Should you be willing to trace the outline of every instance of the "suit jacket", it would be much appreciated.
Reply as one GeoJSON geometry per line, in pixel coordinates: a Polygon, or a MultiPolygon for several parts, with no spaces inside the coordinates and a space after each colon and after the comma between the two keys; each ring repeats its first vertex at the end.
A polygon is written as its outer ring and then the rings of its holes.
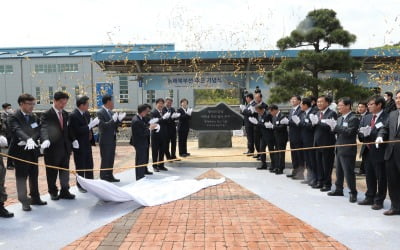
{"type": "Polygon", "coordinates": [[[300,115],[302,112],[300,105],[295,109],[296,110],[292,109],[290,110],[288,118],[289,120],[289,140],[292,142],[301,142],[301,128],[299,123],[298,125],[293,122],[292,117],[295,115],[300,117],[300,115]]]}
{"type": "Polygon", "coordinates": [[[111,116],[115,113],[111,111],[110,110],[111,115],[105,110],[107,109],[102,108],[97,112],[97,116],[99,119],[99,144],[102,145],[111,144],[115,144],[116,142],[116,135],[118,131],[118,127],[120,123],[118,120],[115,123],[111,116]]]}
{"type": "Polygon", "coordinates": [[[392,98],[388,103],[386,103],[384,110],[386,113],[390,114],[391,112],[396,110],[397,109],[396,106],[395,102],[392,98]]]}
{"type": "Polygon", "coordinates": [[[250,117],[254,117],[257,118],[257,113],[253,113],[248,109],[251,107],[252,107],[256,106],[256,102],[254,100],[248,104],[246,104],[246,108],[242,111],[241,112],[244,118],[244,126],[249,127],[254,126],[249,120],[248,118],[250,117]]]}
{"type": "Polygon", "coordinates": [[[273,143],[274,141],[274,136],[273,129],[267,129],[264,124],[265,122],[269,122],[273,123],[272,115],[268,112],[266,110],[263,114],[258,116],[258,124],[255,126],[258,127],[260,129],[263,139],[269,142],[269,143],[273,143]]]}
{"type": "Polygon", "coordinates": [[[6,138],[10,138],[11,134],[11,131],[8,124],[8,120],[11,115],[5,112],[1,112],[0,124],[1,126],[0,128],[6,138]]]}
{"type": "MultiPolygon", "coordinates": [[[[314,140],[314,146],[322,146],[335,145],[335,141],[336,141],[334,132],[332,132],[330,127],[328,124],[322,123],[319,119],[319,122],[315,125],[314,140]]],[[[336,120],[337,116],[336,112],[328,108],[324,114],[323,115],[322,119],[330,119],[332,118],[336,120]]],[[[319,111],[315,114],[319,117],[320,117],[321,111],[319,111]]]]}
{"type": "MultiPolygon", "coordinates": [[[[176,123],[175,121],[179,118],[172,119],[174,118],[170,117],[166,120],[167,129],[168,133],[172,134],[176,133],[176,123]]],[[[163,115],[164,114],[170,111],[171,115],[176,112],[174,108],[172,106],[169,110],[167,107],[164,107],[162,111],[163,115]]]]}
{"type": "Polygon", "coordinates": [[[8,119],[9,128],[12,133],[11,141],[9,143],[9,154],[12,156],[24,159],[29,159],[33,156],[38,157],[40,153],[39,147],[32,150],[24,150],[24,146],[18,146],[17,144],[22,141],[26,142],[31,137],[37,144],[40,137],[40,131],[41,127],[40,120],[35,114],[31,114],[29,118],[29,122],[27,123],[25,118],[21,110],[17,110],[13,115],[11,115],[8,119]]]}
{"type": "Polygon", "coordinates": [[[279,144],[286,143],[288,140],[288,134],[287,125],[283,124],[281,124],[281,120],[285,118],[286,116],[280,112],[279,113],[277,116],[272,117],[272,122],[274,126],[273,129],[274,138],[276,143],[279,144]]]}
{"type": "Polygon", "coordinates": [[[63,121],[63,130],[61,127],[58,116],[53,108],[51,108],[43,113],[41,117],[41,141],[49,140],[51,144],[50,147],[44,150],[44,154],[47,160],[51,161],[61,156],[66,154],[70,154],[72,150],[72,141],[75,140],[75,136],[69,133],[68,126],[69,113],[64,110],[62,111],[63,121]]]}
{"type": "Polygon", "coordinates": [[[189,120],[190,122],[191,116],[187,115],[184,109],[182,108],[180,108],[176,111],[181,114],[179,118],[178,119],[178,131],[189,131],[190,125],[189,120]]]}
{"type": "MultiPolygon", "coordinates": [[[[342,116],[338,118],[337,125],[334,130],[337,135],[336,145],[351,144],[356,144],[357,134],[359,127],[360,120],[358,118],[355,113],[352,112],[345,117],[342,116]]],[[[336,148],[336,153],[342,155],[347,155],[352,156],[357,154],[357,146],[347,146],[345,147],[340,147],[336,148]]]]}
{"type": "MultiPolygon", "coordinates": [[[[379,136],[391,141],[394,140],[400,140],[400,129],[397,128],[398,118],[399,114],[399,110],[395,110],[390,113],[388,118],[386,122],[383,127],[379,130],[378,134],[378,138],[379,136]]],[[[389,160],[392,156],[393,154],[395,161],[400,161],[400,143],[391,143],[387,144],[384,158],[385,160],[389,160]]]]}
{"type": "MultiPolygon", "coordinates": [[[[367,111],[364,115],[358,114],[359,115],[360,123],[360,127],[364,127],[365,126],[370,124],[368,124],[362,125],[364,124],[363,121],[366,115],[371,114],[367,111]]],[[[362,157],[362,155],[369,149],[365,146],[367,145],[362,145],[360,151],[360,157],[362,157]]],[[[361,139],[359,135],[358,137],[361,143],[362,141],[363,143],[362,137],[361,139]]]]}
{"type": "Polygon", "coordinates": [[[93,132],[89,129],[88,124],[90,121],[90,117],[91,119],[89,112],[85,112],[84,111],[83,116],[78,109],[75,109],[69,116],[69,125],[68,130],[69,128],[70,134],[74,135],[79,144],[79,149],[73,149],[74,152],[91,152],[91,146],[95,144],[93,136],[93,132]]]}
{"type": "Polygon", "coordinates": [[[145,118],[141,118],[139,115],[135,115],[132,120],[131,129],[132,134],[131,143],[135,148],[147,148],[149,147],[150,135],[149,125],[146,119],[145,118]]]}
{"type": "Polygon", "coordinates": [[[313,110],[311,109],[308,113],[304,112],[301,113],[299,119],[300,117],[300,121],[299,125],[300,129],[301,139],[302,142],[304,147],[312,147],[314,143],[314,136],[315,128],[312,124],[310,120],[310,115],[313,114],[313,110]]]}
{"type": "Polygon", "coordinates": [[[158,124],[160,125],[160,129],[159,132],[154,131],[156,130],[151,131],[151,137],[166,140],[167,132],[167,120],[162,119],[162,115],[166,114],[162,111],[160,115],[160,112],[156,109],[154,109],[150,114],[151,118],[159,118],[159,120],[158,124]]]}
{"type": "MultiPolygon", "coordinates": [[[[362,133],[358,133],[358,137],[361,142],[374,142],[376,139],[380,130],[383,126],[382,127],[380,126],[386,124],[389,114],[385,113],[387,112],[382,112],[378,118],[375,122],[376,127],[375,125],[371,130],[371,131],[370,135],[365,137],[362,133]]],[[[384,161],[384,157],[385,151],[387,144],[380,144],[378,148],[375,147],[375,145],[371,144],[367,147],[366,148],[364,144],[364,150],[368,150],[368,152],[374,156],[369,159],[376,161],[384,161]]],[[[373,114],[366,114],[360,122],[360,128],[369,125],[370,127],[373,116],[373,114]]]]}

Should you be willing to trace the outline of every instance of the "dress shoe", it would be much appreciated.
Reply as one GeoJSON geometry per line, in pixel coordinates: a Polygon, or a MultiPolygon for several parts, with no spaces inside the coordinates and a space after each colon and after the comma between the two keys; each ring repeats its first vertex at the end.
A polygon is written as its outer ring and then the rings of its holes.
{"type": "Polygon", "coordinates": [[[312,181],[307,184],[311,187],[312,187],[316,185],[317,184],[314,180],[314,182],[312,181]]]}
{"type": "Polygon", "coordinates": [[[13,170],[16,169],[12,166],[7,166],[7,170],[13,170]]]}
{"type": "Polygon", "coordinates": [[[266,164],[262,164],[261,166],[256,169],[258,170],[267,170],[268,168],[266,164]]]}
{"type": "Polygon", "coordinates": [[[83,193],[87,193],[87,190],[81,187],[78,187],[79,192],[83,193]]]}
{"type": "Polygon", "coordinates": [[[325,186],[321,188],[320,191],[323,192],[327,192],[331,190],[331,187],[325,186]]]}
{"type": "Polygon", "coordinates": [[[257,161],[261,161],[261,156],[260,156],[256,158],[257,161]]]}
{"type": "Polygon", "coordinates": [[[180,157],[187,157],[187,155],[185,154],[179,154],[180,157]]]}
{"type": "Polygon", "coordinates": [[[164,166],[160,166],[159,169],[160,170],[164,171],[168,171],[169,170],[165,167],[164,166]]]}
{"type": "Polygon", "coordinates": [[[247,155],[252,154],[255,152],[246,151],[248,152],[244,152],[243,154],[247,155]]]}
{"type": "Polygon", "coordinates": [[[350,194],[349,198],[349,202],[353,203],[357,202],[357,194],[350,194]]]}
{"type": "Polygon", "coordinates": [[[295,177],[294,176],[294,174],[287,174],[286,177],[291,178],[295,177]]]}
{"type": "Polygon", "coordinates": [[[359,202],[358,201],[358,205],[373,205],[374,203],[375,202],[371,199],[365,199],[363,200],[359,202]]]}
{"type": "Polygon", "coordinates": [[[117,178],[113,177],[108,181],[111,182],[120,182],[120,179],[115,179],[117,178]]]}
{"type": "Polygon", "coordinates": [[[147,169],[146,169],[144,174],[147,175],[153,175],[153,172],[152,172],[147,169]]]}
{"type": "Polygon", "coordinates": [[[25,211],[31,211],[32,210],[30,205],[27,203],[23,204],[22,205],[22,210],[25,211]]]}
{"type": "Polygon", "coordinates": [[[304,180],[299,183],[303,184],[307,184],[311,183],[307,180],[304,180]]]}
{"type": "Polygon", "coordinates": [[[10,218],[14,216],[14,214],[8,211],[4,206],[0,206],[0,217],[5,218],[10,218]]]}
{"type": "Polygon", "coordinates": [[[396,215],[400,215],[400,210],[396,210],[392,208],[388,210],[383,213],[384,215],[389,216],[396,215]]]}
{"type": "Polygon", "coordinates": [[[58,194],[50,194],[51,200],[59,200],[59,198],[58,194]]]}
{"type": "Polygon", "coordinates": [[[344,196],[343,191],[333,190],[335,191],[331,191],[326,194],[329,196],[344,196]]]}
{"type": "Polygon", "coordinates": [[[277,170],[275,168],[271,167],[270,167],[267,169],[271,172],[275,172],[277,170]]]}
{"type": "Polygon", "coordinates": [[[320,189],[324,186],[322,184],[318,183],[316,183],[316,184],[312,186],[312,188],[316,189],[320,189]]]}
{"type": "Polygon", "coordinates": [[[32,199],[31,203],[29,204],[34,205],[38,205],[40,206],[47,205],[47,202],[45,201],[40,200],[42,199],[32,199]]]}
{"type": "Polygon", "coordinates": [[[379,210],[383,208],[383,205],[381,204],[374,204],[374,206],[373,204],[371,208],[374,210],[379,210]]]}
{"type": "Polygon", "coordinates": [[[153,166],[154,173],[155,172],[160,172],[159,167],[157,166],[153,166]]]}
{"type": "Polygon", "coordinates": [[[190,153],[186,153],[187,157],[188,156],[192,155],[190,153]]]}
{"type": "Polygon", "coordinates": [[[258,158],[259,157],[256,153],[253,157],[254,158],[258,158]]]}
{"type": "Polygon", "coordinates": [[[282,175],[283,174],[283,170],[281,169],[276,169],[275,174],[278,175],[282,175]]]}
{"type": "Polygon", "coordinates": [[[62,199],[72,200],[75,199],[75,195],[69,192],[64,192],[66,193],[60,193],[59,198],[62,199]]]}
{"type": "Polygon", "coordinates": [[[291,178],[294,180],[304,180],[304,176],[298,175],[294,176],[291,178]]]}

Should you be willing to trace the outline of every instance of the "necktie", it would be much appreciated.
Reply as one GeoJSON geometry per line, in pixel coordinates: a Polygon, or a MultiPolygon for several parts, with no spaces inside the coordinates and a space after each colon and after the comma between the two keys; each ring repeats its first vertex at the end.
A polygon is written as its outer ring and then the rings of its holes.
{"type": "Polygon", "coordinates": [[[25,115],[25,119],[27,124],[29,124],[29,115],[25,115]]]}
{"type": "Polygon", "coordinates": [[[375,127],[376,119],[376,115],[373,115],[373,117],[370,124],[370,127],[373,128],[375,127]]]}
{"type": "Polygon", "coordinates": [[[323,117],[323,112],[320,112],[320,121],[323,117]]]}
{"type": "Polygon", "coordinates": [[[58,113],[58,116],[60,124],[61,129],[63,129],[63,118],[62,113],[60,110],[58,113]]]}

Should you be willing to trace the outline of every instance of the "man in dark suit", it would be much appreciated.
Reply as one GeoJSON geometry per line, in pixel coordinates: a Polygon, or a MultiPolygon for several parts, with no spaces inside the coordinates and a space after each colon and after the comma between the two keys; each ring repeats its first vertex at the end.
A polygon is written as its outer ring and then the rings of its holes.
{"type": "MultiPolygon", "coordinates": [[[[255,148],[257,152],[260,152],[261,148],[261,140],[262,136],[260,128],[261,129],[262,127],[260,126],[254,126],[254,133],[253,131],[254,138],[254,142],[255,148]]],[[[254,111],[256,111],[254,107],[257,105],[261,105],[264,110],[268,110],[268,106],[267,104],[263,102],[261,91],[257,92],[255,92],[255,103],[251,109],[252,112],[257,113],[254,111]]],[[[252,157],[255,158],[257,158],[257,160],[261,160],[261,156],[260,154],[256,154],[252,157]]],[[[255,114],[255,117],[257,117],[257,114],[255,114]]]]}
{"type": "Polygon", "coordinates": [[[190,153],[187,152],[187,140],[189,132],[189,123],[191,116],[192,112],[192,108],[188,108],[188,100],[184,98],[180,100],[180,103],[181,107],[176,111],[181,114],[180,115],[178,122],[178,131],[179,151],[179,156],[184,157],[190,156],[190,153]]]}
{"type": "MultiPolygon", "coordinates": [[[[361,162],[359,172],[358,171],[357,175],[364,175],[365,173],[365,167],[367,163],[366,162],[368,151],[368,147],[365,146],[367,145],[362,145],[361,147],[360,154],[361,162]]],[[[368,109],[368,103],[365,101],[360,101],[358,104],[357,108],[357,112],[359,116],[360,121],[360,125],[367,114],[369,114],[368,109]]],[[[360,140],[362,139],[360,138],[359,138],[360,140]]]]}
{"type": "MultiPolygon", "coordinates": [[[[388,185],[389,196],[391,200],[391,208],[387,211],[385,211],[384,215],[400,215],[400,143],[389,143],[386,147],[385,154],[384,158],[386,162],[386,166],[388,185]]],[[[378,133],[378,136],[376,140],[377,143],[383,142],[383,140],[387,138],[390,141],[396,140],[400,140],[400,91],[397,91],[395,100],[396,104],[397,110],[391,112],[388,119],[386,123],[380,130],[378,133]]],[[[382,145],[377,145],[375,146],[379,147],[382,145]]]]}
{"type": "MultiPolygon", "coordinates": [[[[300,106],[302,111],[300,114],[299,118],[292,117],[293,122],[297,124],[298,123],[301,129],[301,142],[304,148],[308,148],[313,147],[314,143],[314,129],[315,129],[310,120],[310,115],[315,114],[312,105],[311,99],[307,98],[303,98],[300,106]]],[[[307,176],[306,180],[302,181],[303,184],[307,184],[311,186],[315,185],[317,181],[316,157],[314,148],[310,150],[304,150],[304,157],[307,170],[307,176]]]]}
{"type": "Polygon", "coordinates": [[[42,114],[41,121],[41,139],[42,143],[41,147],[44,151],[44,156],[45,164],[48,165],[56,166],[66,169],[62,170],[46,168],[47,181],[48,185],[48,189],[52,200],[65,199],[72,200],[70,199],[75,199],[75,195],[69,192],[69,163],[72,147],[76,148],[80,146],[72,134],[71,135],[68,129],[68,117],[69,115],[64,109],[69,99],[68,93],[59,91],[54,94],[53,106],[47,111],[42,114]],[[59,195],[56,183],[58,174],[59,176],[61,188],[59,195]]]}
{"type": "MultiPolygon", "coordinates": [[[[293,121],[293,117],[297,120],[302,112],[300,106],[301,100],[301,96],[295,95],[291,97],[290,101],[292,108],[289,113],[289,134],[290,148],[293,149],[302,148],[301,131],[301,127],[293,121]]],[[[293,172],[286,176],[295,179],[304,179],[304,153],[301,151],[293,151],[291,152],[293,172]]]]}
{"type": "MultiPolygon", "coordinates": [[[[79,146],[78,148],[73,148],[73,153],[75,165],[76,170],[87,169],[93,169],[93,161],[92,149],[91,147],[95,145],[92,128],[99,124],[99,120],[97,117],[93,120],[92,120],[88,111],[89,107],[89,97],[85,96],[77,96],[76,104],[77,108],[69,115],[69,129],[71,134],[73,134],[78,142],[79,146]]],[[[93,170],[87,171],[78,171],[77,174],[87,179],[94,179],[93,170]]],[[[88,192],[81,187],[79,183],[77,183],[78,188],[80,192],[85,193],[88,192]]]]}
{"type": "MultiPolygon", "coordinates": [[[[357,195],[355,175],[354,171],[357,152],[357,146],[347,146],[345,147],[336,147],[336,181],[335,183],[336,189],[328,193],[329,196],[343,196],[343,188],[344,178],[346,179],[347,185],[350,190],[349,202],[353,203],[357,201],[357,195]]],[[[360,121],[356,115],[351,111],[352,103],[350,98],[346,97],[339,99],[337,108],[341,115],[337,122],[327,123],[335,129],[333,130],[337,135],[336,145],[355,144],[356,142],[359,125],[360,121]]]]}
{"type": "Polygon", "coordinates": [[[159,128],[151,131],[151,142],[152,154],[153,168],[155,172],[159,172],[161,170],[165,171],[169,170],[164,166],[164,163],[155,164],[155,162],[159,162],[164,161],[164,157],[166,146],[166,141],[165,139],[167,135],[167,121],[172,114],[168,112],[163,112],[164,103],[165,103],[164,99],[158,98],[156,101],[156,106],[154,110],[149,114],[153,118],[157,118],[158,120],[159,128]]]}
{"type": "MultiPolygon", "coordinates": [[[[289,123],[288,119],[285,115],[281,113],[277,105],[272,104],[269,108],[269,111],[272,116],[273,131],[274,141],[274,150],[286,150],[286,147],[288,139],[288,134],[287,127],[289,123]]],[[[285,167],[285,152],[280,152],[276,153],[270,153],[271,159],[274,159],[274,169],[272,170],[276,175],[282,174],[285,167]]]]}
{"type": "MultiPolygon", "coordinates": [[[[386,171],[384,157],[386,146],[386,144],[382,144],[377,148],[373,145],[366,145],[365,155],[366,161],[366,178],[367,190],[364,200],[357,203],[360,205],[372,205],[372,209],[378,210],[383,208],[383,203],[386,197],[387,191],[387,184],[386,171]]],[[[389,115],[384,111],[385,101],[383,97],[379,96],[374,96],[369,99],[368,106],[371,113],[364,116],[360,122],[359,137],[360,141],[367,143],[375,141],[380,130],[387,121],[389,115]]]]}
{"type": "Polygon", "coordinates": [[[395,110],[396,110],[396,104],[394,100],[393,99],[393,93],[388,91],[384,93],[384,98],[386,101],[385,107],[384,111],[389,114],[390,113],[395,110]]]}
{"type": "Polygon", "coordinates": [[[252,93],[248,93],[245,98],[246,100],[246,105],[240,105],[241,112],[244,118],[244,124],[246,133],[247,143],[247,147],[248,151],[243,154],[247,154],[249,156],[254,153],[255,148],[254,137],[254,124],[251,123],[248,118],[251,117],[257,117],[257,113],[255,113],[255,109],[254,108],[256,104],[255,100],[254,102],[254,97],[252,93]]]}
{"type": "MultiPolygon", "coordinates": [[[[14,216],[14,214],[10,212],[5,208],[4,204],[8,197],[6,192],[5,181],[6,173],[6,169],[3,162],[3,158],[4,157],[0,156],[0,217],[5,218],[10,218],[14,216]]],[[[0,148],[2,147],[6,147],[8,146],[8,142],[6,137],[2,135],[1,134],[2,132],[0,131],[0,148]]]]}
{"type": "MultiPolygon", "coordinates": [[[[37,144],[40,137],[40,122],[38,117],[32,113],[35,103],[35,98],[28,94],[23,94],[18,97],[18,102],[20,109],[11,116],[10,116],[8,121],[12,135],[9,151],[10,155],[28,161],[37,163],[40,152],[37,144]]],[[[24,211],[31,211],[30,205],[46,205],[47,203],[41,200],[38,187],[38,167],[39,166],[19,161],[15,161],[15,171],[18,199],[21,203],[24,211]],[[27,193],[27,180],[29,180],[29,186],[31,199],[28,198],[27,193]]]]}
{"type": "MultiPolygon", "coordinates": [[[[131,127],[132,134],[132,138],[131,142],[135,149],[135,165],[140,165],[147,164],[149,159],[149,151],[150,135],[150,131],[155,129],[158,125],[155,123],[149,125],[148,120],[147,122],[146,117],[150,112],[151,106],[147,104],[142,104],[138,106],[138,113],[133,117],[131,127]]],[[[143,178],[147,174],[152,174],[148,171],[147,166],[135,167],[136,180],[143,178]]]]}
{"type": "MultiPolygon", "coordinates": [[[[10,129],[8,125],[8,119],[14,112],[12,108],[12,105],[8,103],[4,103],[2,106],[3,110],[3,112],[1,112],[1,116],[0,121],[1,119],[0,126],[1,124],[1,129],[5,135],[9,143],[11,140],[12,134],[10,129]]],[[[7,169],[9,170],[13,170],[14,168],[14,164],[13,159],[9,158],[7,158],[7,169]]]]}
{"type": "MultiPolygon", "coordinates": [[[[333,110],[329,109],[330,100],[329,96],[323,96],[318,97],[317,104],[319,111],[315,114],[310,115],[310,120],[312,124],[315,128],[314,135],[314,146],[328,146],[335,145],[336,140],[335,135],[331,127],[326,123],[322,121],[332,120],[330,119],[337,120],[337,114],[333,110]]],[[[334,148],[326,148],[322,149],[316,149],[316,155],[317,173],[318,175],[317,182],[312,188],[317,188],[324,192],[330,191],[332,183],[331,178],[333,168],[334,160],[334,148]]]]}
{"type": "Polygon", "coordinates": [[[99,141],[101,160],[101,166],[100,179],[110,182],[119,182],[120,180],[114,177],[112,168],[114,167],[115,154],[116,146],[116,135],[118,131],[119,126],[125,117],[127,113],[121,113],[113,112],[114,106],[113,99],[111,95],[104,95],[102,98],[103,107],[97,112],[97,116],[99,119],[99,141]]]}
{"type": "Polygon", "coordinates": [[[165,144],[166,146],[165,153],[167,160],[176,159],[176,142],[177,138],[176,133],[177,128],[176,127],[176,121],[179,117],[181,113],[176,113],[175,108],[171,106],[173,102],[172,98],[167,97],[166,99],[165,97],[165,106],[163,109],[163,113],[170,113],[171,115],[166,121],[167,135],[165,139],[166,140],[165,144]]]}

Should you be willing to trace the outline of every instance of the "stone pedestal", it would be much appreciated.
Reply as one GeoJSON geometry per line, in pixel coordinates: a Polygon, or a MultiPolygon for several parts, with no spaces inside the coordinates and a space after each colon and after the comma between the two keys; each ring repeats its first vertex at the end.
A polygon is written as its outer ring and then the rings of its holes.
{"type": "Polygon", "coordinates": [[[232,131],[228,130],[220,130],[218,131],[214,130],[215,131],[211,130],[207,131],[199,131],[198,138],[198,147],[201,148],[231,148],[232,146],[232,131]]]}

